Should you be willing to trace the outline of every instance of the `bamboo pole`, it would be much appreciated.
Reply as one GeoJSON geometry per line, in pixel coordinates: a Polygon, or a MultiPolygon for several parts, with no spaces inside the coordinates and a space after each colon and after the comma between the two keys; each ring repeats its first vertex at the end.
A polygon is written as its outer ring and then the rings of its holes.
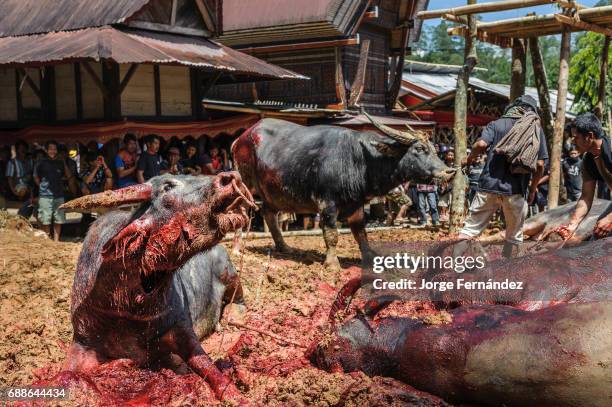
{"type": "Polygon", "coordinates": [[[548,205],[550,209],[558,207],[561,176],[561,155],[565,122],[566,106],[568,87],[569,60],[571,33],[568,28],[565,28],[562,34],[560,56],[559,77],[558,82],[557,103],[555,119],[553,143],[550,155],[550,177],[549,182],[548,205]]]}
{"type": "Polygon", "coordinates": [[[561,23],[580,30],[584,30],[593,32],[601,34],[608,36],[612,36],[612,29],[611,29],[594,24],[575,19],[565,15],[558,14],[554,15],[556,20],[561,23]]]}
{"type": "MultiPolygon", "coordinates": [[[[455,135],[454,144],[455,151],[454,166],[460,168],[462,162],[466,155],[467,143],[467,133],[466,128],[467,124],[468,88],[470,75],[474,67],[478,63],[475,45],[476,41],[476,18],[472,15],[468,15],[469,31],[465,38],[464,64],[458,75],[457,82],[457,87],[455,99],[454,122],[454,131],[455,135]]],[[[453,192],[450,213],[450,233],[458,233],[463,224],[465,209],[465,178],[459,170],[457,174],[453,179],[452,186],[453,192]]],[[[468,0],[469,5],[475,4],[477,0],[468,0]]]]}
{"type": "MultiPolygon", "coordinates": [[[[600,120],[603,121],[604,113],[606,109],[606,105],[605,101],[606,95],[606,83],[608,68],[608,61],[609,49],[611,38],[610,36],[606,36],[604,42],[601,55],[600,75],[599,79],[598,96],[598,100],[597,104],[595,108],[595,113],[600,120]]],[[[610,123],[607,124],[610,126],[610,123]]]]}
{"type": "Polygon", "coordinates": [[[528,40],[536,87],[537,88],[540,105],[542,126],[546,137],[548,149],[550,152],[552,149],[552,142],[554,133],[552,112],[550,102],[550,95],[547,80],[547,75],[540,48],[538,37],[533,37],[528,40]]]}
{"type": "Polygon", "coordinates": [[[525,91],[526,71],[526,56],[525,41],[521,39],[515,39],[512,48],[512,63],[511,76],[510,99],[512,101],[518,97],[524,95],[525,91]]]}
{"type": "MultiPolygon", "coordinates": [[[[525,28],[532,28],[534,29],[552,24],[557,24],[556,14],[548,14],[546,15],[532,15],[524,17],[513,18],[488,22],[482,22],[478,23],[478,29],[493,33],[497,32],[518,31],[525,28]]],[[[610,6],[595,7],[578,10],[576,14],[580,20],[589,23],[593,19],[601,17],[607,18],[612,17],[612,5],[610,6]]],[[[595,24],[594,20],[592,23],[595,24]]]]}
{"type": "Polygon", "coordinates": [[[461,15],[470,15],[479,13],[483,13],[523,8],[553,3],[557,0],[505,0],[507,1],[492,2],[477,4],[474,2],[468,2],[468,5],[451,8],[434,10],[428,10],[417,13],[417,18],[422,19],[428,19],[439,18],[446,14],[461,15]]]}

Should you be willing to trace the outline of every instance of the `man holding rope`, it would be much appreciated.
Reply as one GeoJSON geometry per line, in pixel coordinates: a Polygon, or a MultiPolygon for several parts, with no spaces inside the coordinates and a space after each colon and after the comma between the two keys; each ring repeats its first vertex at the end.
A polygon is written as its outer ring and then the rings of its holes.
{"type": "MultiPolygon", "coordinates": [[[[570,239],[582,221],[588,214],[592,206],[596,191],[596,185],[598,181],[604,182],[612,189],[612,154],[609,140],[604,131],[598,118],[593,113],[585,113],[578,116],[571,125],[572,133],[577,150],[583,155],[582,168],[582,191],[568,225],[561,226],[554,230],[566,240],[570,239]]],[[[594,230],[594,237],[598,239],[608,236],[612,231],[612,203],[608,208],[599,218],[594,230]]]]}
{"type": "Polygon", "coordinates": [[[539,119],[536,100],[532,96],[524,95],[515,100],[509,105],[501,118],[488,124],[472,148],[470,155],[464,161],[464,165],[474,163],[479,155],[486,152],[487,159],[480,176],[476,193],[471,203],[469,213],[464,225],[458,236],[460,240],[472,239],[480,235],[487,226],[494,213],[501,207],[503,211],[506,225],[506,243],[504,247],[504,256],[509,257],[516,251],[523,240],[523,228],[527,211],[527,203],[533,202],[537,191],[537,184],[543,173],[545,161],[548,157],[544,134],[539,119]]]}

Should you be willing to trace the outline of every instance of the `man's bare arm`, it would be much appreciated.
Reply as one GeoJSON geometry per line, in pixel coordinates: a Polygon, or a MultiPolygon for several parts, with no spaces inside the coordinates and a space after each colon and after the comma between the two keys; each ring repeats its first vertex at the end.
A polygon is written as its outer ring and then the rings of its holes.
{"type": "Polygon", "coordinates": [[[136,171],[137,167],[136,166],[130,167],[132,168],[127,169],[124,167],[117,167],[117,173],[118,177],[123,178],[131,175],[136,171]]]}
{"type": "Polygon", "coordinates": [[[488,144],[484,141],[485,140],[479,139],[472,145],[472,149],[470,154],[465,160],[465,164],[470,164],[474,162],[477,157],[481,154],[485,152],[488,147],[488,144]]]}
{"type": "Polygon", "coordinates": [[[145,182],[144,177],[144,171],[142,170],[138,170],[137,173],[137,179],[138,183],[143,183],[145,182]]]}
{"type": "Polygon", "coordinates": [[[583,180],[583,184],[581,196],[577,202],[576,207],[570,218],[570,222],[568,228],[572,231],[576,229],[579,225],[582,220],[586,217],[590,210],[594,199],[596,186],[596,181],[591,179],[587,180],[583,180]]]}

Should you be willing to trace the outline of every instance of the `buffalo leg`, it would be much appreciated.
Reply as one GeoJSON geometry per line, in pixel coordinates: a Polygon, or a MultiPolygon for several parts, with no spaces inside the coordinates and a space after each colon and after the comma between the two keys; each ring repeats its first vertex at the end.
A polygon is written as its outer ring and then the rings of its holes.
{"type": "Polygon", "coordinates": [[[321,216],[321,226],[325,243],[327,248],[325,264],[327,267],[336,268],[341,268],[337,257],[336,248],[338,241],[338,233],[336,224],[338,215],[336,207],[333,202],[323,202],[319,204],[319,208],[321,216]]]}
{"type": "Polygon", "coordinates": [[[349,216],[347,220],[352,233],[359,246],[360,251],[363,259],[364,259],[371,255],[371,251],[369,245],[366,231],[365,230],[366,223],[365,220],[364,208],[360,207],[350,216],[349,216]]]}
{"type": "Polygon", "coordinates": [[[208,382],[216,397],[221,400],[226,400],[230,399],[245,403],[242,395],[236,387],[234,383],[218,369],[209,355],[205,352],[192,329],[179,326],[168,332],[162,339],[162,343],[166,345],[170,351],[178,355],[187,363],[189,367],[208,382]]]}
{"type": "Polygon", "coordinates": [[[267,224],[273,239],[275,243],[276,249],[281,252],[289,252],[290,250],[289,246],[285,242],[280,229],[277,216],[278,212],[265,207],[263,209],[263,214],[266,224],[267,224]]]}

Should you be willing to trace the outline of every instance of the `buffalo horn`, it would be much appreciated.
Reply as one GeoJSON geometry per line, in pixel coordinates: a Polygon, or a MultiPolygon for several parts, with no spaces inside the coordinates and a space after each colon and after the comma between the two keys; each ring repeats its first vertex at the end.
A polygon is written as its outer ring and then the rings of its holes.
{"type": "Polygon", "coordinates": [[[400,143],[405,144],[412,144],[420,138],[409,132],[403,132],[382,124],[374,120],[367,112],[364,111],[362,112],[375,127],[389,137],[395,140],[400,143]]]}
{"type": "Polygon", "coordinates": [[[140,203],[151,199],[152,189],[152,185],[147,183],[130,186],[115,190],[108,190],[100,193],[84,196],[67,202],[60,206],[60,209],[73,212],[86,212],[96,208],[113,208],[125,205],[140,203]]]}

